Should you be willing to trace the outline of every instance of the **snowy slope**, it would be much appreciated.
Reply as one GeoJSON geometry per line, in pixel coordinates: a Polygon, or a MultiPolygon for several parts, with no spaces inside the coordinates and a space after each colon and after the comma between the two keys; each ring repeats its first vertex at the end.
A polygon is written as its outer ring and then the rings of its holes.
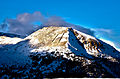
{"type": "MultiPolygon", "coordinates": [[[[83,71],[84,73],[89,74],[85,76],[88,77],[95,77],[95,74],[97,74],[100,70],[99,75],[96,76],[97,77],[103,77],[102,75],[103,73],[108,76],[108,74],[110,74],[114,77],[120,77],[119,69],[120,69],[119,63],[120,61],[120,52],[119,52],[114,48],[108,44],[107,44],[100,40],[94,37],[81,32],[71,28],[67,27],[45,27],[37,31],[25,38],[12,37],[1,35],[0,38],[0,46],[1,44],[0,51],[0,64],[11,66],[13,65],[22,66],[26,66],[26,64],[33,68],[33,62],[37,62],[37,66],[43,75],[43,74],[50,74],[56,72],[57,67],[59,69],[63,70],[65,71],[61,73],[69,73],[65,70],[70,68],[62,69],[61,68],[61,66],[66,68],[67,64],[63,65],[62,64],[66,62],[70,62],[71,64],[75,62],[77,62],[75,69],[80,63],[80,69],[82,66],[83,70],[85,69],[83,68],[88,68],[88,69],[88,71],[83,71]],[[89,69],[92,65],[94,69],[99,68],[95,71],[97,72],[93,72],[89,69]],[[47,64],[47,66],[42,65],[41,62],[44,62],[44,64],[49,62],[49,64],[47,64]],[[92,74],[94,75],[90,76],[92,72],[92,74]],[[96,67],[93,66],[94,64],[96,67]],[[100,66],[101,69],[99,69],[100,66]],[[46,58],[47,56],[47,60],[46,58]],[[56,59],[57,57],[57,61],[56,59]]],[[[76,70],[72,69],[70,73],[76,71],[76,70]]],[[[48,77],[45,75],[44,75],[44,77],[48,77]]],[[[71,69],[75,67],[70,66],[72,67],[71,69]]],[[[30,71],[29,68],[28,71],[30,71]]],[[[61,72],[59,71],[57,71],[57,72],[61,72]]],[[[83,72],[78,72],[81,73],[83,72]]]]}

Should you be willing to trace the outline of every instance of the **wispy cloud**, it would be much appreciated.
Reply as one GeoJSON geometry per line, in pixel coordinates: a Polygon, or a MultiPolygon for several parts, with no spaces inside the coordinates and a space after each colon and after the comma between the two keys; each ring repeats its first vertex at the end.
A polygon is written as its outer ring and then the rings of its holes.
{"type": "Polygon", "coordinates": [[[92,27],[92,30],[101,32],[110,33],[113,31],[110,29],[98,28],[93,29],[92,27]]]}
{"type": "Polygon", "coordinates": [[[34,14],[26,13],[25,13],[17,15],[16,19],[7,19],[8,25],[9,23],[9,28],[8,32],[13,33],[25,35],[29,34],[35,30],[37,28],[32,27],[34,26],[33,23],[37,21],[43,22],[45,18],[44,17],[41,13],[37,11],[37,12],[32,13],[34,14]]]}

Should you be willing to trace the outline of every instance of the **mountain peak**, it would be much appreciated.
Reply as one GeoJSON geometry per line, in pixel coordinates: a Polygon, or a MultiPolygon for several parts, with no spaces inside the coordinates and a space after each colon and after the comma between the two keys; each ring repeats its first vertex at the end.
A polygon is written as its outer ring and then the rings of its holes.
{"type": "Polygon", "coordinates": [[[53,47],[70,48],[68,47],[72,46],[70,47],[74,49],[78,51],[82,50],[78,48],[83,48],[85,51],[86,52],[89,54],[97,57],[99,55],[103,55],[99,52],[102,52],[103,44],[102,45],[101,41],[94,37],[89,35],[76,30],[71,28],[72,27],[54,27],[50,26],[52,27],[44,27],[44,28],[37,31],[25,38],[25,39],[29,39],[31,44],[33,47],[36,46],[41,48],[42,47],[47,47],[52,48],[50,47],[54,48],[53,47]]]}
{"type": "Polygon", "coordinates": [[[43,46],[54,47],[61,46],[65,47],[65,45],[67,41],[68,36],[67,38],[68,32],[67,33],[68,28],[66,27],[44,27],[44,28],[37,31],[32,34],[25,39],[32,39],[30,40],[32,43],[36,43],[37,40],[37,44],[41,45],[39,46],[43,46]]]}

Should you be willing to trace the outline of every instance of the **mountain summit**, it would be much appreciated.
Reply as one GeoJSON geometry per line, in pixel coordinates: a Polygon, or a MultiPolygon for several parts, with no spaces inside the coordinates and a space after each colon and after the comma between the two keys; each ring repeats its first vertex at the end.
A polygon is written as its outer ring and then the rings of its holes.
{"type": "Polygon", "coordinates": [[[23,38],[15,37],[9,37],[10,35],[5,36],[1,34],[0,39],[0,63],[1,67],[0,68],[1,72],[0,73],[0,77],[3,77],[7,75],[7,77],[14,77],[16,78],[15,74],[11,76],[11,74],[16,73],[16,75],[21,75],[17,77],[32,78],[37,77],[37,76],[42,77],[120,77],[120,53],[116,49],[100,40],[94,37],[76,30],[69,27],[54,27],[50,26],[52,27],[45,27],[33,33],[27,37],[23,38]]]}

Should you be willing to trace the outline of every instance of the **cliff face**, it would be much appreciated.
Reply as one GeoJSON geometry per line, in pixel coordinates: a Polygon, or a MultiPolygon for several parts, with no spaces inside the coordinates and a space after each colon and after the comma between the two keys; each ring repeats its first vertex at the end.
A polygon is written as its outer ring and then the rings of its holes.
{"type": "MultiPolygon", "coordinates": [[[[30,77],[36,76],[40,73],[39,77],[120,77],[119,71],[120,67],[119,65],[120,59],[120,52],[119,52],[111,46],[94,37],[68,27],[45,27],[24,38],[25,39],[13,37],[12,38],[3,36],[1,34],[0,39],[0,46],[1,44],[0,51],[0,58],[1,70],[6,72],[10,70],[9,68],[13,66],[16,67],[14,68],[11,69],[12,72],[9,72],[8,76],[12,76],[9,74],[16,73],[18,76],[19,71],[19,67],[18,69],[17,66],[23,67],[21,69],[22,72],[25,72],[21,74],[22,77],[24,75],[30,77]],[[29,74],[29,75],[25,73],[27,70],[29,74]],[[5,69],[5,65],[7,66],[6,71],[5,69]],[[17,71],[15,73],[14,71],[15,68],[17,71]]],[[[5,75],[1,72],[0,71],[1,77],[5,75]]]]}

